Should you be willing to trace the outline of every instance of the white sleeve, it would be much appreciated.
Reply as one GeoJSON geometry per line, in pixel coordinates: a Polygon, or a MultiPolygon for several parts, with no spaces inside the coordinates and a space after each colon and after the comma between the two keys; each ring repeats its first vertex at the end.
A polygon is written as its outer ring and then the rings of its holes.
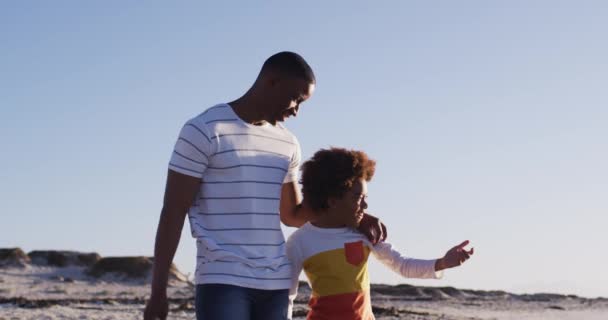
{"type": "Polygon", "coordinates": [[[182,127],[171,157],[169,165],[169,169],[180,173],[198,178],[201,178],[209,163],[209,158],[212,154],[211,142],[209,133],[204,125],[198,124],[190,120],[182,127]]]}
{"type": "Polygon", "coordinates": [[[286,175],[284,179],[283,183],[297,182],[298,180],[298,175],[301,159],[301,148],[297,138],[294,137],[295,149],[291,159],[287,174],[286,175]]]}
{"type": "Polygon", "coordinates": [[[373,247],[372,252],[376,258],[395,272],[407,278],[415,278],[438,279],[442,278],[443,272],[441,271],[435,272],[435,265],[436,259],[430,260],[425,260],[409,258],[401,255],[391,244],[385,242],[383,243],[379,243],[373,247]]]}
{"type": "Polygon", "coordinates": [[[297,242],[296,238],[292,235],[288,240],[286,244],[287,255],[292,267],[291,284],[289,294],[288,319],[291,320],[292,318],[294,301],[297,296],[299,280],[299,277],[302,270],[302,258],[297,242]]]}

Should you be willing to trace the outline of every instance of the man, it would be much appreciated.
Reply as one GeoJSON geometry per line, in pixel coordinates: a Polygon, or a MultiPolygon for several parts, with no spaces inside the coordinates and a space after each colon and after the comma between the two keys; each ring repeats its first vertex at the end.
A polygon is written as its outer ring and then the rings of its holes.
{"type": "MultiPolygon", "coordinates": [[[[308,221],[312,213],[308,208],[302,207],[297,178],[300,159],[300,147],[297,138],[279,123],[291,116],[296,116],[302,103],[313,94],[316,82],[312,69],[302,57],[292,52],[280,52],[267,59],[252,87],[240,98],[227,104],[216,105],[189,121],[183,126],[170,161],[163,206],[157,231],[151,295],[144,312],[144,320],[166,319],[168,308],[166,291],[169,267],[176,251],[187,212],[193,237],[197,238],[196,299],[197,318],[214,320],[287,319],[291,267],[285,253],[285,241],[279,223],[298,228],[308,221]]],[[[375,218],[367,216],[361,228],[374,242],[385,236],[386,231],[375,218]]]]}

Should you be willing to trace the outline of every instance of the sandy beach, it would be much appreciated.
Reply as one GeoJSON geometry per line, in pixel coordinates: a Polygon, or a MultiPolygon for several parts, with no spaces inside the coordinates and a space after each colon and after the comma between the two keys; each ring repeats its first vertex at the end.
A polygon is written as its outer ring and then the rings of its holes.
{"type": "MultiPolygon", "coordinates": [[[[149,293],[149,265],[133,266],[135,262],[148,261],[141,257],[119,258],[115,261],[130,261],[119,265],[121,270],[91,272],[99,269],[101,257],[94,263],[90,262],[86,265],[70,262],[75,259],[74,253],[51,263],[42,259],[23,259],[6,263],[0,269],[0,320],[35,319],[53,320],[58,319],[141,319],[144,306],[149,293]],[[67,264],[60,267],[52,264],[67,264]]],[[[547,294],[519,295],[501,291],[462,290],[451,287],[421,287],[406,285],[391,286],[387,285],[372,285],[372,299],[377,319],[456,320],[490,320],[533,319],[580,320],[608,320],[608,299],[588,299],[570,295],[547,294]]],[[[176,270],[171,277],[168,294],[170,298],[170,319],[194,319],[194,285],[176,270]]],[[[305,319],[310,288],[302,282],[294,311],[294,319],[305,319]]]]}

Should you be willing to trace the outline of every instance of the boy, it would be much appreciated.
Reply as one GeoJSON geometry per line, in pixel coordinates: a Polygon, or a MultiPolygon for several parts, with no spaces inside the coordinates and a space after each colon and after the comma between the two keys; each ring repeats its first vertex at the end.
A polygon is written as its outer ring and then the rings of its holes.
{"type": "Polygon", "coordinates": [[[442,270],[460,265],[474,253],[472,248],[469,252],[463,248],[469,243],[466,241],[448,251],[443,258],[432,260],[413,259],[404,257],[386,242],[373,245],[364,237],[354,230],[361,220],[367,207],[367,182],[371,180],[375,169],[375,161],[369,159],[364,152],[337,148],[326,150],[320,150],[302,166],[302,180],[304,200],[315,212],[315,217],[291,235],[287,243],[287,252],[293,266],[292,285],[290,292],[290,308],[297,293],[298,280],[301,270],[305,271],[313,291],[309,303],[310,309],[307,319],[353,319],[370,320],[374,319],[370,298],[370,283],[367,268],[367,260],[370,252],[391,269],[405,277],[412,278],[441,278],[442,270]]]}

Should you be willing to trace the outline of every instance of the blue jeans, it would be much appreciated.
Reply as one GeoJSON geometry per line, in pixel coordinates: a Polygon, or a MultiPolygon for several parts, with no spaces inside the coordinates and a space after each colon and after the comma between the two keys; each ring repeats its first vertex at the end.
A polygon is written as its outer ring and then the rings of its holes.
{"type": "Polygon", "coordinates": [[[197,320],[287,320],[289,289],[279,290],[269,290],[255,289],[223,284],[202,284],[196,286],[196,312],[197,320]]]}

